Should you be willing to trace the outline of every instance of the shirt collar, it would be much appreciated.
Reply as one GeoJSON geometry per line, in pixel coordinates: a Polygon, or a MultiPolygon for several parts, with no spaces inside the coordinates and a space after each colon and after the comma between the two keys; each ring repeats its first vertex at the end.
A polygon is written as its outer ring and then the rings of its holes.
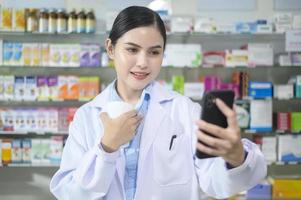
{"type": "MultiPolygon", "coordinates": [[[[140,97],[139,101],[135,104],[135,109],[138,111],[143,103],[143,101],[148,100],[150,99],[151,93],[150,93],[153,83],[149,83],[143,90],[140,97]]],[[[108,101],[123,101],[121,97],[119,95],[117,91],[117,81],[116,79],[109,85],[110,95],[110,100],[108,101]]]]}

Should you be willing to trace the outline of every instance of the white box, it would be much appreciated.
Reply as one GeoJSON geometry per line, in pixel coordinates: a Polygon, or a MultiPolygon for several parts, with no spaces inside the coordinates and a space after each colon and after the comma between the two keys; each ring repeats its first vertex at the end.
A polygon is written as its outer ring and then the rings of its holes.
{"type": "Polygon", "coordinates": [[[236,31],[236,27],[234,23],[217,23],[217,32],[222,33],[235,33],[236,31]]]}
{"type": "Polygon", "coordinates": [[[262,145],[261,149],[267,163],[272,163],[277,161],[276,147],[277,145],[277,138],[275,137],[263,137],[262,140],[262,145]]]}
{"type": "Polygon", "coordinates": [[[50,44],[49,47],[49,53],[50,57],[49,62],[49,66],[53,67],[57,67],[61,66],[61,61],[62,57],[60,49],[61,49],[61,45],[59,44],[50,44]]]}
{"type": "Polygon", "coordinates": [[[41,162],[42,156],[41,139],[31,139],[31,163],[34,165],[39,165],[41,162]]]}
{"type": "Polygon", "coordinates": [[[274,57],[273,48],[272,44],[265,43],[267,44],[261,43],[252,43],[248,44],[248,66],[273,66],[274,62],[274,57]]]}
{"type": "Polygon", "coordinates": [[[14,76],[4,76],[4,99],[7,100],[13,100],[14,96],[14,84],[15,86],[14,81],[15,81],[14,78],[15,80],[14,76]]]}
{"type": "Polygon", "coordinates": [[[23,76],[15,76],[14,96],[14,100],[15,100],[19,101],[24,100],[25,92],[25,77],[23,76]]]}
{"type": "Polygon", "coordinates": [[[1,76],[0,74],[0,101],[3,101],[4,99],[4,91],[5,93],[4,88],[4,76],[1,76]]]}
{"type": "Polygon", "coordinates": [[[163,66],[185,67],[198,67],[200,66],[202,62],[202,58],[201,54],[202,50],[201,49],[201,45],[197,44],[167,44],[166,47],[164,54],[163,66]]]}
{"type": "Polygon", "coordinates": [[[24,132],[22,133],[26,133],[27,132],[26,127],[26,111],[25,111],[22,109],[18,109],[13,111],[14,117],[14,131],[18,132],[19,133],[24,132]]]}
{"type": "Polygon", "coordinates": [[[51,152],[50,155],[50,162],[54,164],[59,164],[61,160],[63,148],[63,137],[57,136],[53,136],[52,138],[51,136],[50,147],[51,152]]]}
{"type": "Polygon", "coordinates": [[[300,149],[301,143],[301,135],[281,135],[279,136],[278,153],[278,161],[287,162],[300,162],[301,160],[301,147],[300,149]]]}
{"type": "Polygon", "coordinates": [[[281,99],[290,99],[294,98],[294,85],[290,84],[277,84],[279,85],[274,85],[273,91],[274,93],[274,98],[281,99]]]}
{"type": "Polygon", "coordinates": [[[250,129],[256,131],[271,131],[272,129],[272,100],[251,100],[250,103],[250,129]]]}
{"type": "Polygon", "coordinates": [[[301,29],[301,15],[296,15],[298,14],[294,15],[293,20],[293,29],[301,29]]]}
{"type": "Polygon", "coordinates": [[[247,66],[248,64],[248,51],[246,50],[226,50],[226,67],[232,67],[243,66],[247,66]]]}
{"type": "Polygon", "coordinates": [[[215,33],[216,31],[216,23],[213,19],[207,18],[197,18],[195,22],[194,29],[195,32],[210,33],[215,33]]]}
{"type": "Polygon", "coordinates": [[[25,79],[25,91],[24,100],[27,101],[34,101],[36,100],[38,96],[37,81],[35,76],[26,76],[25,79]]]}
{"type": "Polygon", "coordinates": [[[204,91],[204,83],[185,83],[184,86],[184,95],[188,97],[193,98],[193,99],[198,100],[202,99],[202,98],[204,91]]]}
{"type": "Polygon", "coordinates": [[[50,155],[51,151],[50,146],[50,139],[41,139],[41,164],[49,164],[50,162],[50,155]]]}
{"type": "Polygon", "coordinates": [[[193,28],[193,21],[191,17],[172,17],[171,20],[171,32],[175,33],[178,32],[191,32],[193,28]]]}
{"type": "Polygon", "coordinates": [[[271,24],[257,24],[257,28],[256,33],[260,34],[263,33],[261,34],[268,33],[273,33],[273,25],[271,24]]]}

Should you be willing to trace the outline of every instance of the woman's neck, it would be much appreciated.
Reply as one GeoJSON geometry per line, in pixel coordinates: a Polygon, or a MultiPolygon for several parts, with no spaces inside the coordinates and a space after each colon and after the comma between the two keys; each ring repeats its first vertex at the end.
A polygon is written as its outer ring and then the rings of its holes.
{"type": "Polygon", "coordinates": [[[120,84],[117,80],[116,83],[115,88],[118,94],[122,99],[123,100],[128,103],[132,104],[136,104],[139,100],[142,93],[142,90],[133,90],[127,87],[124,86],[126,85],[120,84]]]}

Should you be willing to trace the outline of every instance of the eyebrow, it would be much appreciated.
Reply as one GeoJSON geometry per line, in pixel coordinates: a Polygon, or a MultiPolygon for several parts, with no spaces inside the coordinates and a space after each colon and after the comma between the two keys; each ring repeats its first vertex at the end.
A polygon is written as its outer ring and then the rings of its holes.
{"type": "MultiPolygon", "coordinates": [[[[127,42],[129,43],[124,43],[126,44],[134,46],[139,48],[143,48],[139,45],[131,42],[127,42]]],[[[154,45],[156,46],[151,46],[150,49],[158,48],[162,48],[162,46],[160,45],[154,45]]]]}

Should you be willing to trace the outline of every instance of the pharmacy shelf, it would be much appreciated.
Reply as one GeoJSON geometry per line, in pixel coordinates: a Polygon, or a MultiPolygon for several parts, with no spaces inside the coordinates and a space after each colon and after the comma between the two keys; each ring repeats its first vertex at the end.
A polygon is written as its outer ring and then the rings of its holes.
{"type": "Polygon", "coordinates": [[[0,131],[0,137],[3,136],[16,136],[23,137],[21,136],[30,137],[39,136],[37,137],[44,136],[48,137],[51,136],[63,135],[68,135],[68,132],[66,131],[46,132],[48,131],[42,132],[25,131],[0,131]]]}
{"type": "Polygon", "coordinates": [[[273,163],[275,164],[268,165],[268,176],[270,176],[274,178],[296,178],[301,179],[301,164],[299,163],[284,164],[282,163],[273,163]]]}
{"type": "Polygon", "coordinates": [[[21,163],[12,163],[8,164],[0,164],[0,167],[8,167],[13,168],[28,167],[40,167],[38,168],[42,167],[49,168],[47,167],[54,168],[58,168],[59,166],[59,164],[48,164],[50,163],[46,164],[48,163],[44,164],[37,164],[21,163]]]}
{"type": "Polygon", "coordinates": [[[60,108],[71,107],[79,107],[86,103],[88,101],[77,101],[69,100],[66,100],[62,101],[0,101],[0,108],[36,108],[41,107],[45,108],[52,107],[60,108]]]}
{"type": "Polygon", "coordinates": [[[189,43],[197,41],[202,42],[215,41],[213,42],[224,41],[226,37],[227,39],[228,40],[243,40],[260,42],[262,41],[266,43],[267,41],[284,40],[285,38],[285,34],[281,33],[273,33],[261,34],[241,33],[232,34],[230,33],[198,33],[194,32],[192,33],[169,33],[167,36],[167,40],[172,42],[177,41],[181,43],[189,43]]]}
{"type": "Polygon", "coordinates": [[[38,33],[16,32],[0,32],[0,38],[6,41],[13,42],[27,42],[48,43],[67,43],[65,44],[72,43],[77,43],[75,44],[84,43],[91,43],[91,41],[94,41],[98,43],[104,44],[105,38],[108,36],[104,33],[97,33],[93,34],[93,33],[89,34],[85,33],[64,33],[60,34],[42,33],[38,33]]]}

